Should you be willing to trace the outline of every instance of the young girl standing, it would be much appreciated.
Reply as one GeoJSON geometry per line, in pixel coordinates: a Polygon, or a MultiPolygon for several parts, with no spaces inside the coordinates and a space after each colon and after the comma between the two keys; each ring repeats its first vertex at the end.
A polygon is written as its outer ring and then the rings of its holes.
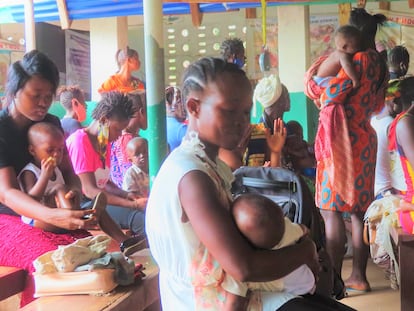
{"type": "MultiPolygon", "coordinates": [[[[231,199],[230,187],[233,176],[229,167],[217,157],[219,148],[233,149],[237,146],[249,124],[250,111],[252,103],[252,91],[249,81],[244,72],[234,65],[217,58],[203,58],[189,66],[183,78],[182,92],[189,116],[189,122],[187,134],[181,145],[172,152],[163,164],[153,184],[146,212],[146,229],[152,253],[159,267],[161,301],[163,310],[222,310],[226,299],[226,293],[222,286],[224,271],[239,281],[268,281],[283,277],[303,264],[307,264],[316,276],[319,266],[315,246],[307,236],[297,244],[278,250],[256,250],[241,235],[233,221],[229,209],[231,199]],[[205,275],[201,278],[194,272],[205,271],[209,276],[209,283],[205,283],[205,275]]],[[[254,292],[249,300],[249,304],[258,303],[258,310],[342,310],[353,310],[333,301],[323,302],[299,298],[286,292],[276,293],[254,292]]]]}

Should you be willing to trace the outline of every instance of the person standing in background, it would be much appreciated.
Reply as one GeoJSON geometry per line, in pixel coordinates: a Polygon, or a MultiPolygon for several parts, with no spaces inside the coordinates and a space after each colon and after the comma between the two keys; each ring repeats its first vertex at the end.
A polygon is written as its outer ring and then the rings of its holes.
{"type": "Polygon", "coordinates": [[[224,40],[221,45],[220,47],[220,51],[222,59],[228,62],[236,64],[241,70],[244,67],[246,59],[245,54],[245,50],[242,39],[236,38],[229,38],[225,40],[224,40]]]}
{"type": "Polygon", "coordinates": [[[388,56],[388,64],[390,76],[390,80],[396,79],[406,75],[408,70],[410,60],[410,56],[407,49],[403,46],[399,45],[391,49],[388,56]]]}
{"type": "Polygon", "coordinates": [[[167,117],[166,121],[167,131],[167,140],[170,152],[180,145],[182,140],[186,133],[187,129],[187,124],[185,123],[186,117],[186,112],[181,96],[181,91],[178,87],[172,86],[166,87],[165,101],[166,99],[166,113],[167,117]]]}
{"type": "MultiPolygon", "coordinates": [[[[378,141],[377,152],[375,176],[375,184],[374,189],[375,195],[375,199],[379,199],[388,193],[397,193],[395,187],[399,188],[396,184],[392,185],[391,164],[391,159],[388,150],[388,130],[389,126],[394,119],[402,110],[400,102],[396,97],[399,97],[400,90],[399,87],[400,81],[407,73],[409,62],[409,55],[407,49],[402,46],[397,46],[389,51],[388,63],[390,79],[387,89],[384,108],[378,113],[371,117],[371,125],[376,132],[378,141]]],[[[397,190],[405,190],[403,188],[397,190]]]]}
{"type": "Polygon", "coordinates": [[[116,60],[119,68],[118,72],[108,78],[101,86],[98,90],[99,93],[102,93],[112,91],[119,91],[123,93],[128,93],[140,90],[145,90],[145,84],[139,79],[133,76],[131,72],[138,71],[140,68],[141,64],[137,50],[132,49],[127,46],[123,49],[119,49],[116,54],[116,60]]]}
{"type": "Polygon", "coordinates": [[[75,85],[76,86],[60,86],[57,91],[61,105],[62,105],[66,112],[64,116],[61,120],[61,124],[66,138],[71,134],[77,130],[83,127],[81,122],[85,121],[86,117],[86,110],[87,106],[85,102],[84,92],[80,87],[75,85]]]}
{"type": "Polygon", "coordinates": [[[321,108],[318,127],[315,142],[315,153],[317,164],[315,202],[320,209],[325,222],[326,232],[326,248],[336,270],[340,274],[345,253],[346,234],[343,213],[347,212],[351,214],[352,232],[353,258],[351,275],[344,281],[347,289],[366,292],[371,290],[366,274],[366,269],[369,252],[368,246],[363,243],[363,216],[374,197],[374,176],[377,140],[375,132],[369,124],[370,116],[383,107],[388,78],[388,72],[386,64],[381,56],[375,49],[375,36],[378,24],[385,22],[386,18],[383,14],[372,15],[360,8],[351,10],[350,24],[356,26],[361,31],[363,44],[362,51],[355,54],[353,60],[360,77],[360,87],[354,92],[336,92],[337,88],[346,89],[352,89],[352,84],[342,68],[336,77],[332,79],[321,95],[321,108]],[[342,105],[344,109],[337,109],[342,105]]]}

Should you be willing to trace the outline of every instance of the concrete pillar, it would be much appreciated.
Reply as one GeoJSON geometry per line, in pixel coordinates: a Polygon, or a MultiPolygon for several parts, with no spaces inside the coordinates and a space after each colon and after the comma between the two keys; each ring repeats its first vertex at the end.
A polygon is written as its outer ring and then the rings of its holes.
{"type": "Polygon", "coordinates": [[[163,12],[162,10],[163,4],[162,0],[144,0],[144,20],[146,79],[147,115],[148,119],[149,164],[150,186],[167,154],[166,125],[165,95],[164,58],[163,24],[162,21],[163,12]]]}
{"type": "Polygon", "coordinates": [[[36,49],[35,26],[34,15],[34,7],[33,0],[26,0],[24,3],[25,30],[25,51],[28,52],[34,49],[36,49]]]}
{"type": "Polygon", "coordinates": [[[115,58],[116,51],[121,48],[125,48],[128,43],[128,28],[127,17],[115,17],[111,18],[90,19],[90,27],[91,75],[91,96],[93,101],[99,100],[99,94],[97,91],[104,80],[117,71],[117,66],[115,58]]]}
{"type": "Polygon", "coordinates": [[[304,138],[312,141],[316,131],[317,121],[317,110],[304,94],[304,86],[303,82],[304,74],[309,66],[310,60],[309,18],[309,6],[302,6],[297,5],[293,6],[282,6],[278,7],[278,41],[279,63],[279,72],[281,80],[289,90],[291,98],[291,111],[284,116],[285,121],[292,120],[296,120],[300,122],[304,129],[304,138]]]}

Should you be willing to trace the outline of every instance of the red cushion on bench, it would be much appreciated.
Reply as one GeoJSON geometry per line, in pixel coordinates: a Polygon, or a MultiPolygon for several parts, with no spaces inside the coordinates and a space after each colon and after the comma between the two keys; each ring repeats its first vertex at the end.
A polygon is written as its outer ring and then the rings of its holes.
{"type": "Polygon", "coordinates": [[[77,230],[62,234],[56,234],[38,229],[23,223],[19,217],[6,215],[0,215],[0,266],[7,266],[20,268],[28,272],[29,276],[26,280],[25,288],[22,294],[21,307],[33,300],[34,287],[33,280],[31,275],[34,270],[32,263],[34,259],[46,252],[57,249],[58,245],[66,245],[71,243],[80,238],[90,236],[90,233],[84,230],[77,230]]]}

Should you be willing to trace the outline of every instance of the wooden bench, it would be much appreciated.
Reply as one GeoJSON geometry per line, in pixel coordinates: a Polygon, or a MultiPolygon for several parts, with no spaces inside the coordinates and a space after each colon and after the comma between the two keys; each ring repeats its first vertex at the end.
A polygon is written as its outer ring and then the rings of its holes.
{"type": "Polygon", "coordinates": [[[146,277],[142,281],[137,284],[126,286],[118,286],[113,292],[106,295],[99,296],[93,295],[82,295],[42,296],[19,310],[26,311],[53,311],[62,309],[62,306],[71,306],[70,310],[81,310],[96,311],[101,310],[110,311],[127,311],[131,310],[142,311],[157,311],[161,310],[160,304],[158,278],[158,269],[149,254],[149,250],[145,249],[131,256],[135,261],[144,264],[146,277]]]}
{"type": "Polygon", "coordinates": [[[25,284],[26,272],[22,269],[12,267],[0,266],[0,301],[10,297],[23,291],[25,284]]]}
{"type": "Polygon", "coordinates": [[[414,235],[410,234],[404,233],[401,228],[392,228],[390,231],[393,239],[395,243],[398,247],[399,265],[400,273],[400,293],[401,311],[410,311],[414,310],[414,297],[413,293],[414,285],[414,235]]]}

